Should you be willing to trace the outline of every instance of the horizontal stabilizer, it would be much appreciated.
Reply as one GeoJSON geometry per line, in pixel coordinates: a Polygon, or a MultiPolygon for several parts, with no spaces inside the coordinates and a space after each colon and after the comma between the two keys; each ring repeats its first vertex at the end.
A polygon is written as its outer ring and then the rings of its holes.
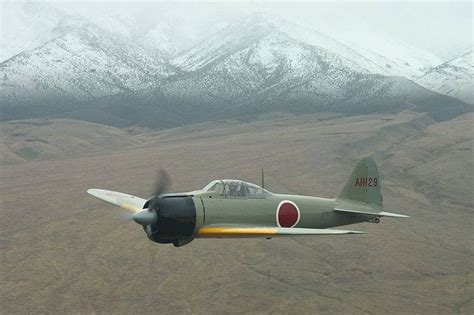
{"type": "Polygon", "coordinates": [[[234,226],[207,226],[199,229],[197,233],[197,237],[206,238],[219,238],[223,237],[230,238],[244,238],[246,237],[251,238],[266,237],[291,236],[325,235],[355,234],[364,234],[364,232],[346,230],[328,229],[297,228],[287,228],[265,227],[256,227],[234,226]]]}
{"type": "Polygon", "coordinates": [[[104,201],[120,207],[128,210],[134,212],[138,212],[142,210],[144,205],[147,201],[147,200],[127,194],[122,193],[118,192],[98,189],[88,189],[87,193],[95,197],[104,201]]]}
{"type": "Polygon", "coordinates": [[[387,212],[384,211],[380,212],[370,212],[366,211],[352,210],[337,208],[334,209],[334,210],[339,212],[343,212],[357,214],[370,215],[380,217],[385,217],[404,218],[409,218],[409,216],[405,215],[387,212]]]}

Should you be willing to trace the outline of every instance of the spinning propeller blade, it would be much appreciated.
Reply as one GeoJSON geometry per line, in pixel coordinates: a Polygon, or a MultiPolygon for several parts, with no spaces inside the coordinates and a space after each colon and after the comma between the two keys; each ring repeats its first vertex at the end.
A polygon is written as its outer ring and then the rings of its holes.
{"type": "Polygon", "coordinates": [[[168,190],[170,185],[171,185],[171,180],[169,176],[165,170],[161,169],[158,173],[158,175],[154,185],[153,195],[153,199],[151,201],[149,205],[149,208],[154,209],[157,207],[157,204],[159,196],[164,193],[168,190]]]}

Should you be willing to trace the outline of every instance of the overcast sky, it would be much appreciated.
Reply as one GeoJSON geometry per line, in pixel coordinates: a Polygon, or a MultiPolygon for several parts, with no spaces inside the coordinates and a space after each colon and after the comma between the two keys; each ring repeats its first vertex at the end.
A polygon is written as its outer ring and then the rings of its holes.
{"type": "MultiPolygon", "coordinates": [[[[325,2],[321,1],[303,2],[260,1],[242,2],[227,1],[213,2],[185,1],[169,3],[153,1],[145,3],[130,2],[119,5],[117,1],[107,1],[101,5],[91,5],[91,2],[77,4],[72,1],[68,4],[80,9],[83,13],[87,8],[96,12],[103,10],[110,12],[131,7],[135,9],[142,8],[143,15],[156,15],[165,14],[188,24],[189,29],[199,30],[209,24],[224,23],[230,19],[238,18],[254,12],[264,11],[273,13],[330,34],[336,37],[354,41],[372,40],[381,37],[394,38],[430,51],[445,59],[458,52],[472,46],[473,10],[471,1],[460,2],[406,1],[337,1],[325,2]]],[[[63,6],[65,1],[59,1],[63,6]]]]}
{"type": "Polygon", "coordinates": [[[100,3],[89,1],[66,1],[47,1],[60,8],[81,13],[82,15],[100,17],[107,14],[132,15],[136,21],[145,24],[149,21],[159,19],[166,19],[187,32],[190,39],[200,37],[231,21],[256,12],[269,12],[303,25],[309,26],[340,40],[359,42],[368,47],[374,44],[379,45],[390,39],[401,40],[409,44],[429,51],[446,60],[456,55],[472,46],[473,10],[471,1],[460,2],[406,1],[337,1],[325,2],[321,1],[303,2],[250,1],[246,2],[223,1],[215,2],[183,1],[178,2],[164,1],[131,2],[106,0],[100,3]]]}

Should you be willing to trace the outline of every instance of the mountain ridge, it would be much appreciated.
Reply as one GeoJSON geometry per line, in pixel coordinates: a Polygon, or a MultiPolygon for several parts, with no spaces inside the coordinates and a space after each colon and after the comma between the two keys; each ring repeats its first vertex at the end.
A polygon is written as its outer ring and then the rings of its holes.
{"type": "Polygon", "coordinates": [[[0,64],[2,77],[0,79],[3,97],[39,97],[43,94],[61,95],[76,99],[80,98],[89,99],[100,96],[115,94],[125,90],[135,90],[152,84],[153,79],[159,79],[172,73],[163,58],[152,55],[138,47],[134,47],[112,34],[86,21],[74,19],[64,20],[55,28],[54,32],[57,36],[41,46],[31,50],[23,52],[5,61],[0,64]]]}
{"type": "Polygon", "coordinates": [[[443,94],[449,95],[470,103],[474,103],[474,82],[473,78],[474,72],[474,50],[472,47],[459,56],[452,59],[431,69],[423,76],[416,81],[416,82],[425,87],[443,94]]]}
{"type": "Polygon", "coordinates": [[[154,128],[165,128],[215,119],[247,119],[252,116],[279,111],[294,113],[335,112],[352,115],[370,112],[395,112],[411,108],[432,113],[439,119],[447,119],[472,109],[463,103],[426,90],[404,77],[387,76],[382,66],[362,57],[359,53],[323,34],[302,28],[291,23],[256,13],[227,26],[170,60],[166,55],[153,54],[148,50],[133,46],[123,38],[83,19],[68,18],[61,21],[54,30],[57,37],[37,48],[20,54],[0,64],[0,109],[3,120],[19,119],[49,116],[78,119],[121,126],[136,124],[154,128]]]}
{"type": "MultiPolygon", "coordinates": [[[[226,52],[230,49],[225,45],[227,44],[232,47],[239,46],[235,44],[236,40],[240,44],[239,34],[251,34],[254,38],[267,36],[272,33],[281,33],[289,37],[312,46],[328,50],[338,55],[360,71],[386,75],[403,75],[411,78],[420,73],[415,69],[408,70],[402,67],[394,61],[390,60],[386,57],[366,49],[361,54],[360,49],[353,49],[350,46],[316,30],[310,29],[277,17],[263,13],[255,13],[228,25],[190,48],[177,54],[171,62],[187,71],[193,71],[202,66],[203,60],[193,60],[189,61],[190,57],[196,56],[205,48],[214,47],[213,43],[217,42],[220,46],[213,50],[215,51],[222,47],[226,52]],[[231,34],[233,42],[229,43],[226,39],[227,34],[231,34]],[[368,54],[371,58],[366,58],[368,54]],[[191,61],[192,66],[188,65],[191,61]]],[[[200,58],[205,59],[205,56],[200,58]]]]}

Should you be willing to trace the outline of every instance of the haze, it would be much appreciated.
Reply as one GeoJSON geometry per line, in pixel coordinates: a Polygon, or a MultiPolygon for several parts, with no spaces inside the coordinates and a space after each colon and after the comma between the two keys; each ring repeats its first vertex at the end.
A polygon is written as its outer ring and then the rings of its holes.
{"type": "Polygon", "coordinates": [[[97,3],[84,2],[78,3],[66,3],[62,1],[56,6],[91,17],[120,14],[124,16],[132,10],[135,21],[141,23],[143,27],[161,18],[173,23],[176,27],[180,27],[188,33],[186,41],[178,44],[186,46],[201,38],[208,32],[223,26],[230,21],[241,18],[255,12],[267,12],[320,31],[340,40],[357,43],[372,49],[376,45],[383,45],[388,40],[400,41],[431,52],[445,60],[455,56],[472,46],[472,2],[406,1],[391,2],[386,1],[378,2],[341,1],[329,2],[274,2],[270,1],[248,2],[196,2],[166,3],[161,2],[119,3],[114,1],[97,3]]]}
{"type": "MultiPolygon", "coordinates": [[[[136,37],[141,32],[164,21],[173,29],[178,50],[191,46],[201,39],[232,21],[256,12],[266,12],[318,30],[339,40],[377,51],[405,45],[428,51],[445,61],[458,55],[472,46],[472,5],[471,1],[461,2],[414,2],[410,1],[392,2],[360,2],[356,1],[342,2],[302,2],[298,3],[262,1],[256,2],[183,2],[175,3],[153,2],[125,2],[107,1],[98,3],[67,1],[53,1],[52,5],[71,14],[84,16],[97,22],[118,17],[128,22],[133,27],[136,37]]],[[[7,48],[10,43],[8,33],[15,31],[11,26],[8,10],[2,10],[2,50],[7,48]]],[[[13,2],[2,2],[4,8],[13,2]]]]}

